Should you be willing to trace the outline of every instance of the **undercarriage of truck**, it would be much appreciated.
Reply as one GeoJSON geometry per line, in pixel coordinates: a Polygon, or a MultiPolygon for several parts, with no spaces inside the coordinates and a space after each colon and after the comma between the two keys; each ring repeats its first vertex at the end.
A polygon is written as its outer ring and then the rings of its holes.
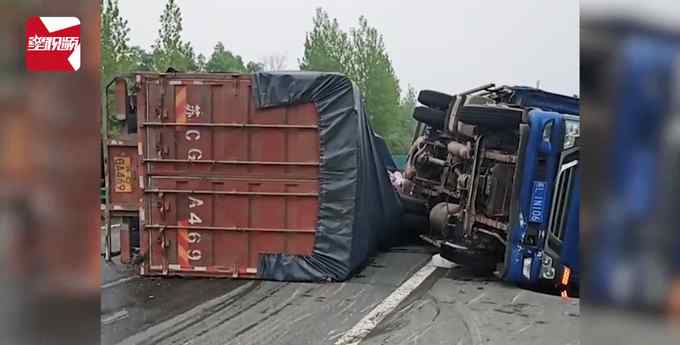
{"type": "Polygon", "coordinates": [[[503,259],[509,228],[511,209],[517,207],[513,200],[517,200],[515,182],[518,178],[517,159],[520,147],[520,124],[526,117],[526,109],[511,103],[512,89],[489,84],[454,96],[434,91],[424,90],[419,95],[419,103],[426,105],[415,108],[414,117],[418,122],[404,173],[405,180],[400,192],[403,203],[408,212],[427,217],[430,229],[420,236],[436,245],[442,244],[442,256],[458,263],[484,271],[493,271],[503,259]]]}

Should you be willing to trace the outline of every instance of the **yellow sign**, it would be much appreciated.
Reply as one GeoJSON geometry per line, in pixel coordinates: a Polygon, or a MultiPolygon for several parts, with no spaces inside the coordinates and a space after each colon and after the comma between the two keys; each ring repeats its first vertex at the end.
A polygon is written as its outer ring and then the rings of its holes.
{"type": "Polygon", "coordinates": [[[121,193],[128,193],[132,192],[132,182],[131,162],[130,157],[113,157],[114,175],[114,191],[121,193]]]}

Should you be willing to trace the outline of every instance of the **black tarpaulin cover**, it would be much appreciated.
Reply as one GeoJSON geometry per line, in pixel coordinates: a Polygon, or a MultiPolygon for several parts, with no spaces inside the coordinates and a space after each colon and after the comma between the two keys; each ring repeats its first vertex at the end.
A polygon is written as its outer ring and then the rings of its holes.
{"type": "Polygon", "coordinates": [[[320,149],[320,178],[319,209],[313,254],[309,256],[282,254],[262,254],[259,261],[258,276],[264,279],[287,281],[342,281],[348,279],[354,271],[366,263],[382,244],[389,242],[390,232],[396,228],[400,212],[399,198],[391,185],[385,165],[389,153],[373,132],[358,88],[345,76],[337,73],[305,72],[263,72],[254,74],[254,94],[256,106],[260,108],[274,107],[313,102],[319,112],[320,149]]]}

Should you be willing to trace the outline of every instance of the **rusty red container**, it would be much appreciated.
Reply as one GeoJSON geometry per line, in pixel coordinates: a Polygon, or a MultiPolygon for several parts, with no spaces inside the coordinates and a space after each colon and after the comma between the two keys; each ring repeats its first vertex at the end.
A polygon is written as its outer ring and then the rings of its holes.
{"type": "MultiPolygon", "coordinates": [[[[135,77],[138,130],[137,157],[128,161],[139,170],[130,173],[139,181],[137,186],[119,183],[122,192],[117,196],[122,204],[129,205],[136,195],[136,187],[143,191],[143,201],[140,207],[141,250],[146,259],[140,270],[142,275],[164,275],[256,277],[259,254],[278,253],[310,255],[313,250],[319,203],[319,166],[320,148],[317,110],[312,103],[265,110],[256,109],[252,95],[252,80],[250,75],[230,74],[140,74],[135,77]]],[[[118,182],[127,181],[126,155],[113,149],[121,158],[118,162],[112,159],[111,172],[119,170],[118,182]]]]}

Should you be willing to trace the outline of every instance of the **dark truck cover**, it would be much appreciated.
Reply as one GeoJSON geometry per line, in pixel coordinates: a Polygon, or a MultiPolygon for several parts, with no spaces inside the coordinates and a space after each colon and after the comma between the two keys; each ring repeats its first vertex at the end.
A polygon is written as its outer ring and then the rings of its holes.
{"type": "Polygon", "coordinates": [[[312,255],[306,256],[286,254],[261,254],[258,269],[258,278],[288,281],[341,281],[346,279],[387,241],[399,218],[400,205],[397,193],[391,186],[385,162],[392,161],[385,145],[372,130],[359,90],[346,76],[334,73],[304,72],[264,72],[254,74],[254,91],[256,108],[268,108],[313,102],[319,112],[320,154],[320,179],[318,225],[315,234],[315,242],[312,255]]]}

